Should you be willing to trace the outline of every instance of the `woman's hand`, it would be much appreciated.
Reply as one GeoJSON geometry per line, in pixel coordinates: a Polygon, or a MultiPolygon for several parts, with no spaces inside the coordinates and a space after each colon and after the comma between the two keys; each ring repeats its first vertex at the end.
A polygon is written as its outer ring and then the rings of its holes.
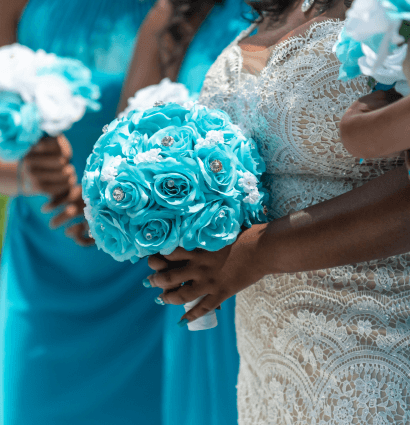
{"type": "MultiPolygon", "coordinates": [[[[57,228],[80,216],[83,217],[84,203],[82,197],[82,188],[77,182],[77,176],[74,167],[69,162],[72,156],[72,151],[71,146],[66,137],[62,135],[55,138],[45,138],[32,148],[28,155],[24,158],[23,167],[22,180],[23,191],[25,195],[45,194],[51,197],[49,202],[43,206],[43,212],[50,212],[57,208],[63,207],[62,211],[50,220],[50,228],[57,228]]],[[[75,240],[76,243],[82,246],[90,246],[95,244],[94,240],[88,236],[88,225],[84,218],[84,221],[68,227],[65,232],[67,236],[75,240]]]]}
{"type": "Polygon", "coordinates": [[[148,265],[157,272],[148,277],[151,286],[164,289],[164,293],[160,297],[166,304],[184,304],[204,295],[207,295],[201,302],[182,317],[181,323],[188,323],[184,319],[190,322],[217,308],[224,301],[257,281],[267,273],[260,267],[258,259],[258,241],[265,225],[257,225],[245,231],[240,235],[235,243],[216,252],[210,252],[202,250],[187,251],[182,248],[178,248],[171,254],[167,256],[149,256],[148,265]],[[182,282],[188,283],[181,287],[182,282]]]}
{"type": "Polygon", "coordinates": [[[57,196],[69,191],[77,182],[77,176],[74,168],[69,162],[72,156],[72,151],[71,146],[66,137],[62,135],[55,138],[44,138],[38,144],[33,147],[23,160],[22,168],[20,178],[21,189],[24,195],[28,196],[42,194],[53,196],[57,196]]]}
{"type": "Polygon", "coordinates": [[[393,89],[386,91],[377,91],[367,95],[359,99],[351,105],[341,120],[340,127],[341,138],[345,148],[354,156],[360,158],[377,158],[395,155],[405,149],[400,149],[404,145],[410,145],[407,141],[408,137],[402,137],[403,130],[406,130],[402,115],[408,113],[406,105],[401,105],[403,101],[402,96],[393,89]],[[398,116],[397,110],[401,111],[398,116]],[[400,114],[400,121],[398,118],[400,114]]]}
{"type": "Polygon", "coordinates": [[[85,204],[82,198],[82,186],[77,184],[67,192],[53,198],[50,202],[44,209],[50,211],[63,206],[63,209],[54,217],[50,220],[50,227],[54,229],[62,226],[68,223],[72,220],[78,217],[82,217],[85,219],[82,222],[71,225],[65,231],[66,236],[71,238],[79,245],[85,247],[95,245],[95,240],[88,235],[89,228],[84,216],[84,210],[85,204]]]}

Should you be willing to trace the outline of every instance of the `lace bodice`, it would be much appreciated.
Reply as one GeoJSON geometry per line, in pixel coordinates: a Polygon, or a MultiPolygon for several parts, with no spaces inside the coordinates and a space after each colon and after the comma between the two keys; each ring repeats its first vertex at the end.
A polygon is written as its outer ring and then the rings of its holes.
{"type": "MultiPolygon", "coordinates": [[[[410,293],[409,278],[410,254],[377,261],[303,273],[268,276],[237,295],[236,323],[241,363],[238,386],[239,425],[291,425],[410,424],[410,293]]],[[[325,21],[312,25],[305,35],[292,38],[272,48],[257,53],[243,52],[237,42],[252,31],[252,27],[231,44],[221,55],[208,73],[199,101],[210,107],[223,109],[230,114],[234,121],[255,139],[267,164],[265,183],[271,194],[269,213],[271,220],[337,196],[357,187],[402,163],[402,158],[376,159],[362,163],[347,152],[340,141],[338,128],[341,117],[351,104],[370,90],[364,77],[346,83],[337,80],[340,64],[331,50],[344,23],[337,21],[325,21]]]]}

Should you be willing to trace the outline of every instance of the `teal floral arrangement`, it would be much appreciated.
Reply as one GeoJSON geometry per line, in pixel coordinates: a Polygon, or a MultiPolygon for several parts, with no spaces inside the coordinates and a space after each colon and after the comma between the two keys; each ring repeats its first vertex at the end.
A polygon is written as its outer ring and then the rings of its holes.
{"type": "Polygon", "coordinates": [[[216,252],[235,241],[243,226],[249,227],[255,223],[266,222],[266,209],[267,193],[262,187],[260,179],[265,169],[265,165],[253,140],[245,137],[239,128],[232,123],[228,115],[220,110],[213,110],[192,102],[183,106],[176,103],[159,104],[143,111],[132,111],[107,125],[88,159],[82,182],[85,206],[85,216],[90,226],[90,235],[95,239],[97,247],[109,254],[117,261],[129,260],[134,263],[144,257],[159,253],[163,255],[171,254],[178,246],[187,250],[200,249],[216,252]]]}
{"type": "Polygon", "coordinates": [[[8,162],[20,160],[43,136],[56,136],[67,130],[76,122],[82,119],[87,110],[97,111],[101,108],[98,100],[100,96],[99,88],[91,80],[91,71],[78,60],[58,57],[53,54],[48,54],[41,50],[35,52],[24,46],[17,44],[0,47],[0,160],[8,162]]]}
{"type": "Polygon", "coordinates": [[[403,71],[403,62],[407,53],[407,44],[403,44],[407,37],[407,28],[405,20],[410,18],[410,2],[406,0],[355,0],[347,13],[346,25],[339,36],[338,41],[334,47],[334,51],[341,63],[339,79],[347,81],[360,75],[370,76],[370,84],[377,89],[388,89],[394,86],[403,95],[410,95],[410,89],[403,71]]]}

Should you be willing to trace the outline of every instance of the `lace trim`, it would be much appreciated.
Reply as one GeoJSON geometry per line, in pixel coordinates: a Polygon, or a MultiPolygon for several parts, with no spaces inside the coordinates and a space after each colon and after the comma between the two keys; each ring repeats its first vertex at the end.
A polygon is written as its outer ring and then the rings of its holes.
{"type": "MultiPolygon", "coordinates": [[[[303,273],[268,276],[237,295],[236,324],[241,364],[238,385],[239,425],[374,425],[391,424],[410,425],[410,255],[406,254],[377,261],[303,273]]],[[[269,216],[274,219],[335,197],[359,186],[402,163],[401,158],[384,158],[369,160],[362,164],[345,150],[339,138],[338,126],[345,111],[356,99],[369,91],[365,77],[346,83],[337,80],[340,63],[331,50],[344,23],[323,21],[313,25],[304,35],[291,38],[276,46],[267,65],[258,76],[242,72],[240,48],[237,44],[240,37],[222,53],[207,75],[200,101],[210,107],[224,109],[237,124],[254,137],[268,166],[264,183],[272,195],[269,216]]]]}

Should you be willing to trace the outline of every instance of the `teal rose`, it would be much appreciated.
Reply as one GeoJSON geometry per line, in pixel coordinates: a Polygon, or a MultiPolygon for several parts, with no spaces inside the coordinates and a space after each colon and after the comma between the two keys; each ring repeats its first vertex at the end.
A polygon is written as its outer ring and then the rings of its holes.
{"type": "Polygon", "coordinates": [[[257,176],[259,176],[266,171],[266,167],[264,162],[261,157],[258,151],[257,145],[253,139],[249,139],[245,141],[242,141],[235,146],[233,150],[234,153],[238,159],[240,166],[241,170],[246,170],[257,176]]]}
{"type": "Polygon", "coordinates": [[[183,218],[181,230],[181,240],[180,245],[187,250],[190,251],[196,248],[202,248],[208,251],[217,251],[228,245],[232,244],[236,239],[240,231],[241,207],[240,202],[230,199],[221,200],[216,198],[205,205],[204,209],[195,214],[183,218]]]}
{"type": "Polygon", "coordinates": [[[361,57],[364,56],[360,42],[353,39],[347,35],[345,29],[343,29],[339,36],[338,43],[335,45],[334,50],[337,56],[341,63],[339,74],[339,79],[343,81],[347,81],[351,79],[355,78],[362,74],[358,62],[361,57]]]}
{"type": "Polygon", "coordinates": [[[23,157],[30,149],[43,136],[43,132],[40,128],[40,116],[36,105],[32,103],[24,103],[20,96],[14,93],[6,92],[0,92],[0,156],[2,160],[7,162],[16,161],[23,157]]]}
{"type": "Polygon", "coordinates": [[[206,185],[207,191],[218,193],[221,195],[229,197],[237,197],[237,192],[235,188],[237,180],[237,173],[238,159],[232,152],[228,146],[221,144],[211,146],[204,146],[194,151],[194,158],[198,163],[201,174],[206,185]]]}
{"type": "Polygon", "coordinates": [[[161,148],[163,152],[163,156],[180,154],[185,155],[188,151],[193,150],[194,144],[200,136],[194,123],[188,123],[179,127],[175,126],[166,127],[154,134],[147,142],[147,149],[161,148]]]}
{"type": "Polygon", "coordinates": [[[134,244],[140,258],[158,253],[164,255],[169,255],[177,248],[179,244],[181,221],[181,216],[177,211],[163,210],[156,210],[146,209],[135,218],[131,220],[131,231],[134,236],[134,244]]]}
{"type": "Polygon", "coordinates": [[[137,167],[122,162],[118,167],[118,173],[114,180],[109,181],[105,189],[105,200],[108,207],[116,212],[121,214],[125,213],[131,217],[135,217],[137,213],[149,204],[149,190],[148,185],[145,181],[143,174],[139,171],[137,167]]]}
{"type": "Polygon", "coordinates": [[[144,164],[139,165],[139,169],[144,176],[145,181],[150,185],[151,191],[151,196],[158,205],[171,210],[177,210],[180,212],[196,212],[204,206],[205,202],[205,197],[203,191],[204,183],[201,177],[197,162],[190,158],[183,157],[176,159],[169,157],[160,162],[144,164]]]}
{"type": "Polygon", "coordinates": [[[228,130],[233,130],[230,127],[231,121],[228,115],[224,111],[220,110],[215,110],[209,109],[204,106],[196,104],[192,109],[186,116],[186,121],[195,123],[198,130],[202,137],[206,138],[206,133],[213,130],[214,131],[225,130],[228,125],[228,130]]]}
{"type": "MultiPolygon", "coordinates": [[[[256,203],[242,202],[242,218],[241,220],[245,226],[249,228],[255,224],[264,223],[268,222],[267,211],[264,207],[269,204],[269,194],[263,187],[261,183],[258,186],[259,195],[256,203]]],[[[246,194],[242,196],[242,201],[245,196],[246,194]]]]}
{"type": "Polygon", "coordinates": [[[91,233],[96,242],[97,247],[112,256],[117,261],[123,262],[129,260],[134,263],[138,261],[137,251],[130,236],[130,231],[129,227],[130,223],[130,218],[126,215],[122,215],[103,207],[96,215],[95,219],[89,222],[91,233]]]}
{"type": "Polygon", "coordinates": [[[142,134],[146,134],[150,137],[160,130],[172,126],[181,126],[185,119],[186,114],[190,111],[178,104],[170,103],[165,105],[148,109],[141,114],[140,112],[136,112],[130,116],[127,117],[131,120],[130,131],[134,131],[136,130],[142,134]]]}

